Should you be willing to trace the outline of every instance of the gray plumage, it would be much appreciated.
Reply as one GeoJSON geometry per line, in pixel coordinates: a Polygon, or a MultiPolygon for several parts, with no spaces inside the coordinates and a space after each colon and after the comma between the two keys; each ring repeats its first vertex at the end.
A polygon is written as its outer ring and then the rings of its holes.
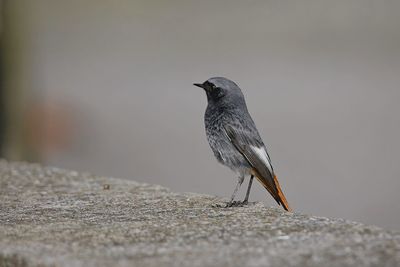
{"type": "Polygon", "coordinates": [[[240,204],[246,204],[250,190],[252,181],[254,175],[271,194],[278,203],[283,205],[286,210],[290,210],[285,198],[281,190],[273,169],[270,158],[253,120],[248,111],[243,94],[237,84],[230,80],[222,77],[209,78],[205,83],[193,85],[203,88],[206,93],[208,103],[204,118],[207,138],[209,144],[217,160],[224,165],[231,169],[239,175],[238,183],[232,196],[231,201],[228,205],[231,206],[237,191],[242,183],[246,175],[251,175],[249,186],[245,200],[240,204]]]}

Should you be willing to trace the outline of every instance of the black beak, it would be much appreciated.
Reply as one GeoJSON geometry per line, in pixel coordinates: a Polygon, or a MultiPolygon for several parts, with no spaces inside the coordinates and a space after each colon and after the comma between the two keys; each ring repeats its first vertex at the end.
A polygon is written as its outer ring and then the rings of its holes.
{"type": "Polygon", "coordinates": [[[194,83],[193,85],[204,89],[204,85],[200,83],[194,83]]]}

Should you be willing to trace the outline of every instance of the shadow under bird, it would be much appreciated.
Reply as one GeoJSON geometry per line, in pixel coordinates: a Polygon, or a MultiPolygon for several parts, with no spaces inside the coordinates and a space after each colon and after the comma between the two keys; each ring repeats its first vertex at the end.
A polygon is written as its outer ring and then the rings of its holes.
{"type": "Polygon", "coordinates": [[[247,204],[254,176],[272,196],[280,206],[281,204],[285,210],[292,211],[282,191],[272,166],[271,161],[266,148],[259,134],[255,124],[248,111],[243,94],[237,84],[230,80],[222,77],[213,77],[202,83],[193,84],[198,87],[203,88],[206,93],[208,104],[204,116],[207,140],[217,160],[231,169],[238,174],[238,182],[229,202],[227,206],[238,206],[247,204]],[[235,196],[244,180],[245,176],[250,176],[248,187],[244,201],[240,202],[234,202],[235,196]]]}

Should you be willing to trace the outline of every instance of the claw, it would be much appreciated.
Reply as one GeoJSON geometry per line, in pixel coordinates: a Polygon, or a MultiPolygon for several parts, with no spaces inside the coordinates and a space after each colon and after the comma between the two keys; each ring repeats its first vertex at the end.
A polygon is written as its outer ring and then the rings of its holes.
{"type": "Polygon", "coordinates": [[[242,202],[238,201],[230,201],[232,202],[228,202],[225,207],[227,208],[228,207],[239,207],[243,205],[242,202]]]}

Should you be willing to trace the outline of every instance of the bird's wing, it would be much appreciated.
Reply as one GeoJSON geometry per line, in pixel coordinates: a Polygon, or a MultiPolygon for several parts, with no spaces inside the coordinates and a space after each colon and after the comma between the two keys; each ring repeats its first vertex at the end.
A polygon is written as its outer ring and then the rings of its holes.
{"type": "Polygon", "coordinates": [[[262,142],[256,139],[252,138],[248,131],[230,125],[226,125],[224,128],[228,138],[234,146],[244,157],[248,162],[252,168],[252,173],[268,191],[279,204],[283,206],[286,211],[292,211],[281,189],[278,181],[272,167],[271,162],[265,147],[262,142]]]}

